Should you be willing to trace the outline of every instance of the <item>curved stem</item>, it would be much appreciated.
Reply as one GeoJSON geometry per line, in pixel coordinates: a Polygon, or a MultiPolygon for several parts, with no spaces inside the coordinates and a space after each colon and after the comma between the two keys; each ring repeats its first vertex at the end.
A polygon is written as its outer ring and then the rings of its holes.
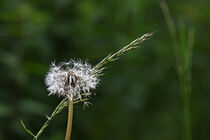
{"type": "Polygon", "coordinates": [[[73,101],[70,99],[68,99],[69,104],[68,107],[68,121],[67,125],[66,134],[65,140],[70,140],[71,138],[72,125],[73,115],[73,101]]]}

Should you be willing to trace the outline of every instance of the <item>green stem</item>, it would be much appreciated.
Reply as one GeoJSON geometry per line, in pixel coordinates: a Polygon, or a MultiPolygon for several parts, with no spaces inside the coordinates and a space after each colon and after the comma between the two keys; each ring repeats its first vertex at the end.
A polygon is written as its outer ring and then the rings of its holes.
{"type": "Polygon", "coordinates": [[[73,102],[70,98],[68,101],[69,101],[68,112],[68,120],[67,124],[66,135],[65,140],[70,140],[71,138],[72,125],[73,115],[73,102]]]}
{"type": "Polygon", "coordinates": [[[191,130],[192,132],[191,119],[191,109],[190,98],[192,85],[191,84],[191,71],[192,51],[194,39],[194,34],[192,30],[189,30],[189,32],[187,38],[186,37],[186,29],[184,28],[180,28],[179,32],[176,27],[172,17],[169,10],[167,3],[163,0],[160,4],[163,13],[171,36],[176,60],[176,69],[179,79],[181,96],[182,100],[183,123],[183,140],[192,140],[192,135],[191,130]]]}
{"type": "Polygon", "coordinates": [[[66,99],[63,99],[53,112],[50,117],[48,117],[46,122],[45,122],[39,131],[34,138],[34,140],[37,140],[41,134],[42,134],[45,129],[49,124],[52,119],[59,113],[63,110],[66,105],[67,107],[67,103],[66,99]]]}
{"type": "Polygon", "coordinates": [[[191,83],[190,83],[191,81],[189,76],[186,72],[186,74],[181,74],[179,75],[180,79],[180,83],[181,93],[183,105],[183,116],[184,130],[184,134],[183,139],[186,140],[190,140],[192,139],[191,132],[191,113],[190,109],[191,111],[190,101],[191,87],[191,83]]]}

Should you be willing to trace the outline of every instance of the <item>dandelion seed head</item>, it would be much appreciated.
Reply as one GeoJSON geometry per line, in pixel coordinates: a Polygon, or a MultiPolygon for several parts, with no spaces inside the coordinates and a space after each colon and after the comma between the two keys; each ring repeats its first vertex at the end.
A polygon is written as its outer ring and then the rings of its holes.
{"type": "Polygon", "coordinates": [[[57,65],[54,63],[51,64],[50,69],[46,76],[45,81],[45,83],[49,92],[49,95],[53,95],[57,94],[58,96],[71,97],[72,100],[75,100],[82,99],[82,95],[89,96],[92,89],[95,89],[97,85],[99,82],[97,75],[93,74],[93,69],[89,63],[85,62],[80,61],[82,60],[75,61],[77,60],[71,60],[67,62],[63,62],[57,65]]]}

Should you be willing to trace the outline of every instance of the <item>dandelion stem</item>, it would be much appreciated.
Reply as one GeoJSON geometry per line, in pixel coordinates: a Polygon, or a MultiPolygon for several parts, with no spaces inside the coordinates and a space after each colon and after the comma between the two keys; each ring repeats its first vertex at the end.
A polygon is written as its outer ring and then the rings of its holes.
{"type": "Polygon", "coordinates": [[[70,99],[68,99],[69,104],[68,105],[68,120],[67,124],[66,135],[65,140],[70,140],[71,138],[72,125],[73,115],[73,101],[70,99]]]}

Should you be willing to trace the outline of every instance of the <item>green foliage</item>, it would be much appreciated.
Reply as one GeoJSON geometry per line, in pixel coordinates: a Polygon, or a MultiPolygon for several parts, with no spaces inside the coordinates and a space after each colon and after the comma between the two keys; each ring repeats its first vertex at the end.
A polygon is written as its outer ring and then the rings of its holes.
{"type": "MultiPolygon", "coordinates": [[[[174,65],[176,61],[173,54],[171,38],[158,2],[154,0],[132,0],[128,1],[124,0],[107,0],[103,1],[91,0],[61,0],[11,1],[1,0],[0,5],[0,71],[1,75],[0,86],[0,140],[8,139],[27,140],[33,138],[26,134],[20,123],[20,118],[27,124],[27,128],[33,132],[37,132],[46,120],[45,116],[50,114],[62,99],[58,99],[54,96],[49,96],[44,83],[44,78],[51,62],[55,60],[57,62],[66,61],[70,58],[75,58],[88,59],[88,62],[94,65],[105,56],[111,52],[119,49],[124,45],[143,33],[158,30],[158,32],[151,40],[144,43],[142,48],[130,52],[119,60],[108,66],[109,70],[105,70],[105,75],[96,91],[96,96],[90,101],[93,105],[82,111],[82,105],[75,105],[75,116],[73,126],[72,139],[103,140],[114,140],[118,139],[125,140],[131,139],[152,140],[180,140],[182,137],[182,98],[180,97],[179,82],[174,65]],[[30,110],[32,105],[34,110],[30,110]]],[[[208,140],[210,135],[209,91],[210,74],[209,55],[210,49],[208,45],[209,40],[210,4],[209,0],[191,1],[187,1],[177,0],[168,2],[175,23],[181,27],[179,33],[188,34],[184,26],[193,28],[195,32],[194,43],[194,48],[191,65],[192,71],[191,117],[192,127],[192,135],[193,139],[208,140]]],[[[66,126],[67,114],[64,109],[64,112],[59,114],[41,136],[39,140],[53,140],[64,139],[66,126]]]]}

